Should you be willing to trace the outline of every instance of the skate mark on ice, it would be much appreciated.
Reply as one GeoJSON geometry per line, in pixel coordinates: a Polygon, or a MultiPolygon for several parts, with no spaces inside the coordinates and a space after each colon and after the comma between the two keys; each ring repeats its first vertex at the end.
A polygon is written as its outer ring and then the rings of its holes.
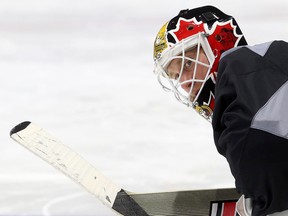
{"type": "Polygon", "coordinates": [[[50,212],[50,209],[53,209],[53,206],[62,202],[64,202],[70,199],[72,199],[85,195],[85,193],[81,192],[77,193],[75,193],[64,196],[56,197],[58,198],[53,199],[47,203],[45,205],[42,210],[42,212],[43,216],[50,216],[54,215],[50,212]]]}

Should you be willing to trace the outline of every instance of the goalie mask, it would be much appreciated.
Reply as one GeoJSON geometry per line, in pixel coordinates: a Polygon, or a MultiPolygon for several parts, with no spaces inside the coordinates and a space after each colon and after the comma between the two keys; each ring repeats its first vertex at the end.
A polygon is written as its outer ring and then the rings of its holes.
{"type": "Polygon", "coordinates": [[[216,80],[218,64],[221,54],[225,51],[234,47],[247,44],[243,35],[234,18],[225,14],[215,7],[210,6],[206,6],[190,10],[183,10],[175,17],[164,25],[160,30],[154,42],[154,56],[155,66],[154,71],[157,75],[160,83],[165,90],[173,92],[177,100],[188,106],[193,108],[206,119],[211,122],[212,120],[214,105],[214,91],[216,80]]]}

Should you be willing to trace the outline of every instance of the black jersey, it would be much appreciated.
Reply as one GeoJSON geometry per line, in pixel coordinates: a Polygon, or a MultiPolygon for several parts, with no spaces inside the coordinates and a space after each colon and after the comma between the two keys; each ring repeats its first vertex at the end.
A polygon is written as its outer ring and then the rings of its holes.
{"type": "Polygon", "coordinates": [[[288,44],[283,41],[276,41],[254,46],[240,47],[230,50],[223,55],[220,61],[215,91],[215,106],[212,123],[214,132],[214,138],[217,149],[219,153],[226,157],[233,175],[235,177],[237,190],[248,198],[252,198],[253,202],[253,216],[263,216],[275,212],[283,211],[288,209],[288,81],[288,44]]]}

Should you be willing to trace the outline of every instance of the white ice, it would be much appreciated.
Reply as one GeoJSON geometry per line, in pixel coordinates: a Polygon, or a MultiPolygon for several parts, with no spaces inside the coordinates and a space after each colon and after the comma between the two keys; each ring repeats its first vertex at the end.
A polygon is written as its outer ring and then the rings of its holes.
{"type": "Polygon", "coordinates": [[[159,28],[182,9],[190,8],[210,4],[215,5],[236,18],[249,43],[254,44],[279,39],[287,39],[288,1],[284,0],[267,1],[263,0],[246,1],[180,0],[157,0],[151,1],[113,0],[0,0],[0,95],[1,99],[0,114],[0,141],[1,145],[0,170],[0,215],[50,215],[91,215],[104,216],[115,215],[79,186],[14,142],[9,137],[9,132],[12,127],[25,120],[30,120],[44,127],[83,156],[119,185],[130,191],[145,192],[176,190],[186,190],[202,188],[233,187],[234,182],[225,159],[217,153],[213,143],[211,126],[194,112],[177,102],[173,97],[162,90],[153,74],[153,41],[159,28]]]}

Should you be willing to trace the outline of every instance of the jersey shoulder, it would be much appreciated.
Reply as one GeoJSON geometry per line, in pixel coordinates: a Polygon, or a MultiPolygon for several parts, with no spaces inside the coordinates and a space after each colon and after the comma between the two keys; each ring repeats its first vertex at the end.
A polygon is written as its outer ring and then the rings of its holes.
{"type": "Polygon", "coordinates": [[[247,45],[233,48],[223,53],[221,57],[219,67],[217,72],[221,74],[225,71],[231,73],[240,75],[249,73],[254,72],[261,71],[266,68],[276,67],[282,69],[284,73],[288,75],[288,63],[287,59],[288,51],[288,46],[287,42],[283,41],[273,41],[259,44],[252,46],[247,45]]]}

